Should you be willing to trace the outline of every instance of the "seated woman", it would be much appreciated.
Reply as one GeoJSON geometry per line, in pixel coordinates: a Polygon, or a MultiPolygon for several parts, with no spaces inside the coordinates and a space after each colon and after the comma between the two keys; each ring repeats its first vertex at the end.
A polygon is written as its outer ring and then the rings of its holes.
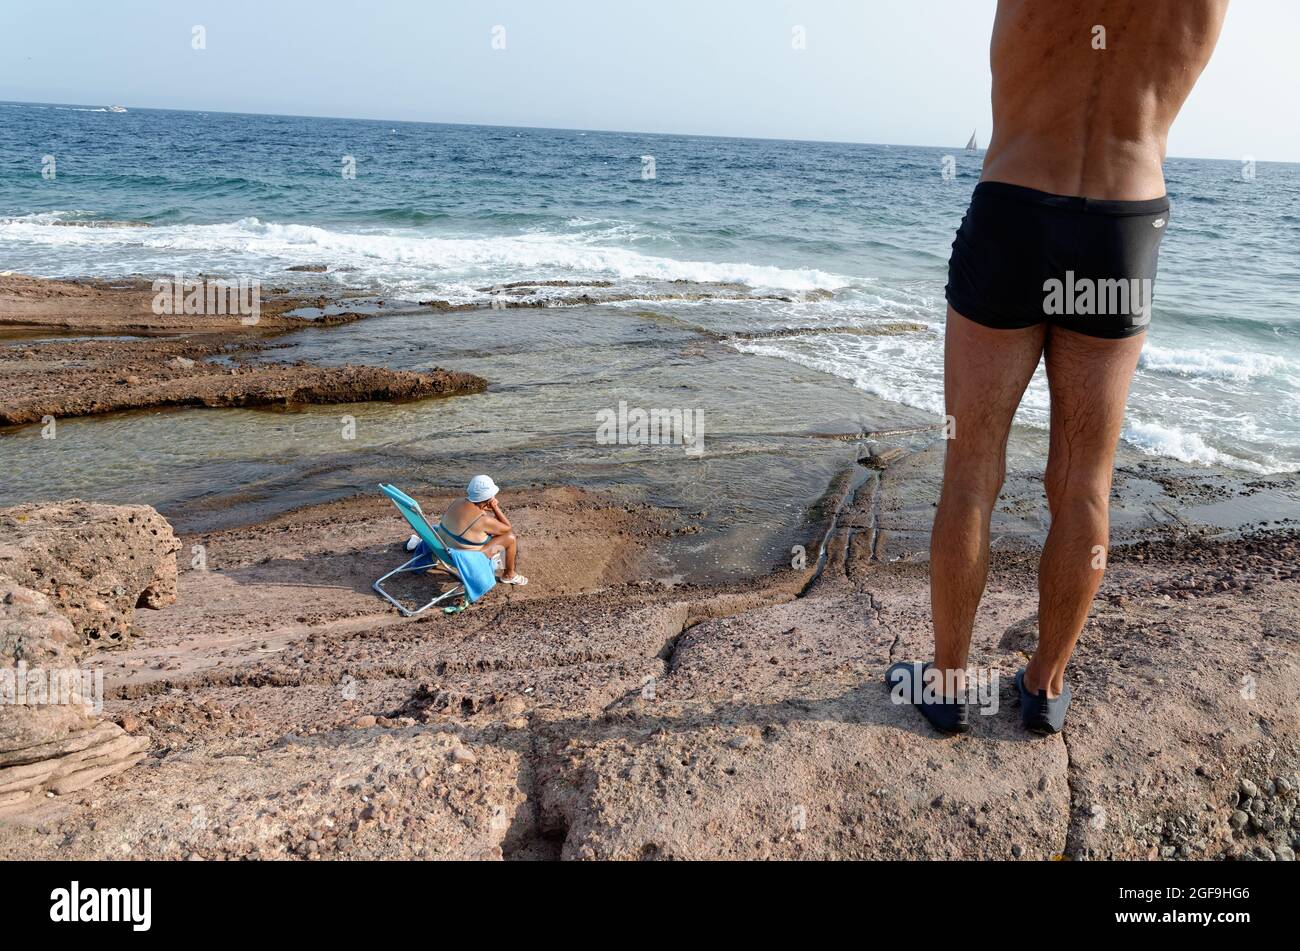
{"type": "Polygon", "coordinates": [[[437,527],[440,535],[449,547],[481,551],[490,559],[498,552],[504,552],[505,565],[501,583],[525,586],[529,580],[516,572],[517,542],[515,532],[497,500],[499,488],[488,475],[476,475],[469,483],[465,498],[456,500],[448,507],[437,527]]]}

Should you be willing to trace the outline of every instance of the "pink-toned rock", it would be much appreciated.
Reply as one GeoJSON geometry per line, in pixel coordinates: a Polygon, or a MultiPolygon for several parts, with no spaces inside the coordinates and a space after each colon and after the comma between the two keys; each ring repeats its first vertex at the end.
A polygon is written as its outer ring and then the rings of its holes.
{"type": "Polygon", "coordinates": [[[83,643],[122,641],[129,633],[136,607],[160,608],[175,601],[177,572],[175,554],[181,547],[168,522],[151,507],[109,505],[76,500],[24,505],[0,510],[0,576],[49,596],[55,607],[69,619],[83,643]]]}
{"type": "Polygon", "coordinates": [[[149,739],[128,734],[120,725],[100,719],[103,681],[78,664],[86,644],[119,641],[128,636],[137,606],[157,608],[176,600],[176,552],[180,546],[168,522],[150,507],[109,505],[70,500],[56,503],[20,505],[0,512],[0,813],[23,808],[51,793],[59,795],[79,790],[104,777],[125,770],[142,758],[149,739]]]}
{"type": "Polygon", "coordinates": [[[59,794],[75,791],[104,776],[124,770],[141,759],[148,740],[127,735],[117,724],[101,721],[83,700],[97,701],[94,679],[60,691],[51,682],[73,683],[69,677],[75,670],[82,643],[70,621],[56,610],[47,596],[0,578],[0,813],[11,811],[41,799],[47,791],[59,794]]]}

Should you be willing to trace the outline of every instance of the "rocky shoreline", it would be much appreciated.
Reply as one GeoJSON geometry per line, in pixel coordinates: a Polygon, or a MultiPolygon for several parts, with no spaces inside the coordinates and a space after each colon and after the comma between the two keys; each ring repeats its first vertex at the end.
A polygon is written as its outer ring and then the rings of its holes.
{"type": "MultiPolygon", "coordinates": [[[[1109,567],[1069,674],[1076,698],[1066,734],[1040,739],[1019,729],[1012,678],[1036,639],[1036,551],[1043,532],[1042,434],[1013,437],[1006,484],[994,516],[991,579],[973,637],[973,661],[998,675],[997,708],[964,737],[940,738],[913,711],[890,704],[880,678],[889,663],[929,652],[928,536],[941,470],[943,440],[923,425],[871,433],[854,424],[815,435],[861,446],[858,458],[799,522],[826,539],[791,563],[762,565],[730,585],[687,584],[670,551],[721,544],[707,515],[566,485],[511,486],[508,507],[520,534],[527,589],[500,588],[462,614],[403,618],[372,592],[371,581],[403,560],[407,527],[386,500],[369,493],[290,509],[181,535],[153,508],[64,500],[0,509],[0,663],[102,671],[103,712],[45,703],[0,706],[0,859],[144,859],[323,858],[628,859],[680,858],[1291,859],[1300,843],[1300,485],[1294,475],[1261,476],[1158,462],[1123,449],[1117,464],[1109,567]]],[[[263,362],[281,332],[365,318],[319,299],[274,297],[255,326],[147,312],[142,282],[49,282],[0,275],[0,425],[145,407],[287,405],[474,393],[487,384],[472,374],[263,362]],[[21,339],[23,327],[54,339],[21,339]]],[[[544,282],[502,288],[508,306],[547,306],[544,282]]],[[[423,476],[402,485],[436,513],[452,496],[423,476]]],[[[398,596],[423,599],[446,578],[395,579],[398,596]]],[[[203,503],[228,512],[238,487],[203,503]]]]}
{"type": "MultiPolygon", "coordinates": [[[[909,510],[924,452],[876,462],[866,482],[840,495],[825,559],[720,588],[645,582],[658,549],[693,525],[685,513],[614,504],[576,488],[523,490],[512,507],[533,585],[494,593],[462,615],[401,618],[368,591],[372,578],[401,559],[402,523],[380,499],[357,498],[299,509],[261,524],[182,539],[177,603],[135,615],[133,637],[86,658],[107,672],[107,716],[148,748],[139,766],[0,820],[0,855],[6,858],[680,858],[1291,859],[1300,841],[1300,588],[1293,578],[1300,541],[1291,529],[1209,537],[1174,529],[1153,532],[1116,552],[1070,673],[1077,700],[1064,736],[1036,738],[1019,729],[1011,677],[1035,638],[1033,549],[1015,543],[994,551],[991,582],[975,631],[973,660],[1000,672],[999,709],[962,738],[940,738],[911,711],[891,705],[879,677],[890,661],[925,655],[929,639],[926,563],[910,545],[909,510]]],[[[447,500],[437,489],[411,487],[432,511],[447,500]]],[[[412,578],[412,597],[434,582],[412,578]]]]}
{"type": "Polygon", "coordinates": [[[369,366],[316,366],[306,363],[269,363],[260,359],[273,336],[314,326],[332,326],[365,318],[358,312],[323,315],[314,321],[287,313],[305,306],[323,306],[325,301],[279,296],[266,302],[256,324],[244,325],[237,316],[154,315],[150,308],[151,294],[147,282],[60,282],[9,276],[0,278],[0,331],[50,330],[59,333],[115,335],[0,342],[0,426],[12,426],[129,410],[177,407],[262,407],[409,400],[483,392],[488,382],[476,375],[438,370],[416,372],[369,366]]]}

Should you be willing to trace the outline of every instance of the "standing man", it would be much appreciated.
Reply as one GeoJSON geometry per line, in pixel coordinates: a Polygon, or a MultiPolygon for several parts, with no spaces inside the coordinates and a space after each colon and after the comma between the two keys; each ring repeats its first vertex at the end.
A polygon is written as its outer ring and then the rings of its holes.
{"type": "Polygon", "coordinates": [[[945,362],[945,411],[956,422],[946,449],[943,488],[933,527],[930,557],[935,654],[933,664],[895,664],[886,676],[943,733],[969,729],[963,683],[974,619],[987,579],[990,517],[1004,479],[1006,444],[1016,409],[1040,359],[1045,360],[1051,400],[1049,448],[1044,479],[1051,521],[1039,568],[1039,645],[1026,667],[1016,675],[1024,726],[1038,733],[1060,732],[1071,697],[1064,672],[1102,578],[1107,549],[1113,460],[1130,384],[1148,325],[1159,243],[1170,217],[1162,170],[1169,128],[1215,48],[1228,0],[999,0],[991,44],[993,131],[980,182],[955,238],[949,267],[945,362]]]}

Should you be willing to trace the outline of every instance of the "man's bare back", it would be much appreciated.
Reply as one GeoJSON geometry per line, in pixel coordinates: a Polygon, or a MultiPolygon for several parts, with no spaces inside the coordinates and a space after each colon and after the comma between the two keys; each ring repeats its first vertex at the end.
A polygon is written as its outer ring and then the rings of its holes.
{"type": "Polygon", "coordinates": [[[1123,200],[1153,199],[1165,194],[1162,168],[1169,128],[1213,52],[1227,8],[1227,0],[999,0],[991,44],[993,133],[984,164],[983,179],[1021,185],[1056,194],[1123,200]]]}

